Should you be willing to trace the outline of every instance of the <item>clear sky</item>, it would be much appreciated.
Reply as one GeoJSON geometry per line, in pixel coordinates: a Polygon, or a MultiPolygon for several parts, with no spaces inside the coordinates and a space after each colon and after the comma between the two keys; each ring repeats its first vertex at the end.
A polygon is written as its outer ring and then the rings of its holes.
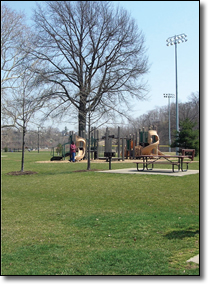
{"type": "MultiPolygon", "coordinates": [[[[177,51],[178,71],[178,94],[179,102],[187,102],[191,93],[199,91],[199,1],[113,1],[116,6],[119,5],[127,9],[136,21],[140,30],[145,34],[145,43],[149,60],[150,68],[149,73],[143,78],[147,83],[149,92],[148,95],[148,100],[141,102],[131,101],[131,105],[134,105],[133,117],[137,117],[157,107],[167,105],[168,100],[163,97],[163,93],[168,93],[175,94],[175,45],[166,47],[166,38],[183,33],[186,33],[188,41],[178,45],[177,51]]],[[[40,1],[1,1],[6,3],[12,8],[21,11],[25,11],[29,20],[32,14],[32,8],[36,7],[35,2],[42,2],[40,1]]]]}
{"type": "Polygon", "coordinates": [[[148,83],[150,100],[138,104],[135,115],[140,115],[159,106],[167,105],[167,100],[163,96],[164,93],[168,93],[175,94],[175,45],[166,47],[166,38],[183,33],[187,34],[188,41],[184,43],[178,44],[177,52],[178,66],[178,91],[179,101],[183,102],[187,101],[189,96],[193,92],[199,91],[199,1],[116,1],[127,9],[136,20],[139,27],[145,35],[145,42],[148,49],[149,62],[151,65],[149,73],[146,77],[148,83]]]}

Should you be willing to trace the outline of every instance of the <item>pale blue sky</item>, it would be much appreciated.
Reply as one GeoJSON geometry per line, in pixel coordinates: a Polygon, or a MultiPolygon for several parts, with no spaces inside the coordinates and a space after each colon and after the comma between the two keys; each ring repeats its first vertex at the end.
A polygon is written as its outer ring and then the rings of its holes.
{"type": "MultiPolygon", "coordinates": [[[[183,33],[187,34],[188,41],[184,43],[178,44],[177,54],[178,64],[178,92],[179,102],[186,102],[193,91],[194,92],[199,91],[199,1],[114,1],[115,5],[119,4],[130,12],[132,17],[136,20],[139,28],[145,34],[145,43],[149,60],[151,66],[149,72],[143,79],[148,82],[149,94],[149,100],[141,102],[131,101],[132,106],[134,103],[134,111],[133,116],[137,117],[157,107],[167,105],[168,101],[163,96],[164,93],[168,93],[175,94],[175,46],[166,47],[166,38],[183,33]]],[[[30,20],[32,8],[36,7],[35,2],[43,2],[41,1],[1,1],[6,3],[12,8],[20,11],[24,11],[30,20]]]]}
{"type": "Polygon", "coordinates": [[[136,112],[140,114],[152,109],[157,106],[162,106],[167,104],[167,100],[163,98],[163,93],[170,93],[175,94],[175,46],[166,47],[166,38],[183,33],[187,34],[188,41],[178,45],[178,89],[179,101],[185,102],[192,92],[199,91],[199,1],[118,1],[121,5],[127,9],[136,20],[139,27],[145,35],[146,45],[148,49],[149,62],[151,63],[150,73],[146,76],[150,90],[150,100],[137,105],[142,108],[136,112]]]}

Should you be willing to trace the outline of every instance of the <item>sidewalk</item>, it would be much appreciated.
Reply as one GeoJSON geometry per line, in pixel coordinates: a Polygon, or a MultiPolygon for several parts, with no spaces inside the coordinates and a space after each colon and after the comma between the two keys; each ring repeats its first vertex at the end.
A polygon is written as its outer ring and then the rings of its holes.
{"type": "Polygon", "coordinates": [[[189,170],[185,172],[180,171],[178,172],[172,172],[172,169],[157,169],[142,171],[137,171],[137,169],[135,168],[128,168],[126,169],[108,170],[103,171],[99,171],[97,172],[106,173],[110,173],[127,174],[133,174],[150,175],[164,175],[181,177],[186,175],[197,174],[199,173],[199,170],[189,170]]]}
{"type": "Polygon", "coordinates": [[[199,255],[197,255],[193,257],[186,261],[189,262],[194,262],[198,264],[199,264],[199,255]]]}

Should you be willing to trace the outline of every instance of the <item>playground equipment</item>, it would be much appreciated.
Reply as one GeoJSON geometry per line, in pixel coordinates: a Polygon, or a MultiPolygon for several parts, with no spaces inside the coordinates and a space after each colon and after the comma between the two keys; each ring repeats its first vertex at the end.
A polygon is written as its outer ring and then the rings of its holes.
{"type": "MultiPolygon", "coordinates": [[[[99,157],[99,159],[104,159],[108,162],[109,161],[110,163],[112,159],[119,160],[123,158],[120,156],[120,149],[121,139],[124,146],[124,138],[123,140],[120,136],[120,127],[118,127],[118,135],[116,138],[115,135],[110,135],[110,132],[108,128],[106,128],[106,131],[104,136],[102,136],[102,140],[106,141],[105,142],[104,149],[104,158],[103,157],[99,157]],[[113,144],[112,146],[113,139],[117,145],[115,145],[115,149],[113,149],[113,144]]],[[[124,148],[124,147],[125,146],[121,147],[124,148]]],[[[123,157],[124,160],[124,155],[123,157]]],[[[123,151],[124,153],[124,150],[123,151]]]]}
{"type": "Polygon", "coordinates": [[[97,159],[98,157],[98,149],[99,135],[99,131],[95,128],[91,128],[91,132],[90,139],[91,140],[87,139],[87,144],[90,143],[90,151],[89,155],[91,155],[91,159],[97,159]]]}
{"type": "Polygon", "coordinates": [[[77,154],[75,157],[76,162],[77,161],[81,161],[80,160],[84,159],[86,152],[86,139],[82,138],[82,137],[71,134],[69,138],[69,142],[63,144],[62,147],[62,155],[55,156],[54,153],[54,147],[53,147],[51,152],[52,156],[51,161],[58,160],[60,160],[64,159],[65,161],[65,157],[70,156],[70,145],[73,140],[74,140],[77,148],[78,153],[77,154]]]}
{"type": "Polygon", "coordinates": [[[139,129],[139,136],[137,132],[135,134],[126,136],[125,138],[120,136],[120,127],[118,127],[118,137],[111,135],[109,130],[107,127],[105,134],[102,138],[105,142],[104,158],[99,159],[105,159],[111,163],[111,160],[124,160],[124,158],[129,159],[133,159],[138,158],[142,155],[164,155],[159,149],[159,137],[155,126],[153,126],[153,129],[146,131],[139,129]],[[116,151],[113,151],[113,147],[112,143],[113,139],[117,145],[116,151]]]}
{"type": "Polygon", "coordinates": [[[107,127],[106,131],[105,136],[102,137],[102,139],[105,139],[105,148],[104,157],[105,157],[107,162],[109,162],[109,170],[111,170],[111,165],[112,157],[115,157],[116,153],[113,151],[112,150],[112,140],[114,137],[114,135],[109,135],[109,132],[107,127]]]}
{"type": "Polygon", "coordinates": [[[133,139],[131,135],[130,134],[130,138],[126,137],[126,144],[124,150],[124,155],[127,159],[130,158],[137,158],[142,155],[163,155],[163,154],[159,149],[159,137],[157,133],[156,127],[153,126],[154,129],[151,129],[147,131],[144,131],[144,127],[143,130],[139,129],[139,138],[137,134],[137,133],[133,135],[133,139]],[[138,142],[139,139],[139,144],[138,142]]]}
{"type": "Polygon", "coordinates": [[[78,161],[82,160],[85,156],[86,152],[86,139],[83,138],[79,136],[76,136],[76,146],[78,149],[78,154],[75,156],[75,160],[78,161]]]}
{"type": "Polygon", "coordinates": [[[141,145],[135,146],[135,156],[137,157],[143,155],[163,155],[163,153],[158,149],[159,143],[159,137],[156,130],[149,130],[148,133],[148,145],[141,145]]]}
{"type": "Polygon", "coordinates": [[[126,159],[130,158],[135,157],[135,152],[133,151],[135,146],[136,146],[137,140],[136,138],[135,140],[134,136],[132,140],[131,136],[130,134],[130,138],[127,138],[126,136],[126,145],[124,149],[124,157],[128,158],[126,159]]]}
{"type": "Polygon", "coordinates": [[[149,131],[144,131],[145,128],[139,129],[139,136],[137,132],[131,136],[131,134],[125,137],[121,137],[120,132],[120,126],[118,129],[117,137],[114,135],[110,135],[110,131],[107,127],[105,134],[101,139],[104,140],[104,144],[101,145],[99,142],[99,132],[94,128],[91,129],[89,138],[86,138],[85,132],[82,134],[85,138],[78,136],[71,131],[68,142],[62,145],[62,156],[54,156],[54,147],[53,150],[53,156],[50,161],[57,160],[61,160],[70,155],[70,144],[74,140],[77,148],[77,154],[75,158],[76,161],[80,161],[90,155],[92,159],[103,159],[109,162],[109,168],[111,168],[111,160],[119,160],[140,158],[141,155],[164,155],[159,149],[159,138],[155,125],[152,129],[147,130],[149,131]],[[99,150],[103,147],[103,155],[99,150]]]}

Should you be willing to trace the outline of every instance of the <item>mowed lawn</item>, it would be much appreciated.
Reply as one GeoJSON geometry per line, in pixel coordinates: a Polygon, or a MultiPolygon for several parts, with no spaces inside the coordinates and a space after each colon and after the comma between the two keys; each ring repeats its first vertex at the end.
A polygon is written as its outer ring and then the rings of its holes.
{"type": "MultiPolygon", "coordinates": [[[[199,275],[199,264],[185,262],[199,253],[199,174],[180,177],[154,175],[116,174],[102,173],[94,171],[86,172],[76,172],[74,171],[86,169],[86,163],[36,163],[36,161],[47,161],[51,159],[49,153],[26,152],[25,165],[25,171],[37,171],[35,175],[12,176],[5,173],[21,170],[21,153],[2,153],[2,223],[2,275],[199,275]]],[[[136,167],[131,163],[112,163],[112,169],[130,167],[136,167]]],[[[91,163],[91,169],[108,169],[108,163],[91,163]]],[[[189,165],[189,169],[198,169],[199,162],[189,165]]]]}

